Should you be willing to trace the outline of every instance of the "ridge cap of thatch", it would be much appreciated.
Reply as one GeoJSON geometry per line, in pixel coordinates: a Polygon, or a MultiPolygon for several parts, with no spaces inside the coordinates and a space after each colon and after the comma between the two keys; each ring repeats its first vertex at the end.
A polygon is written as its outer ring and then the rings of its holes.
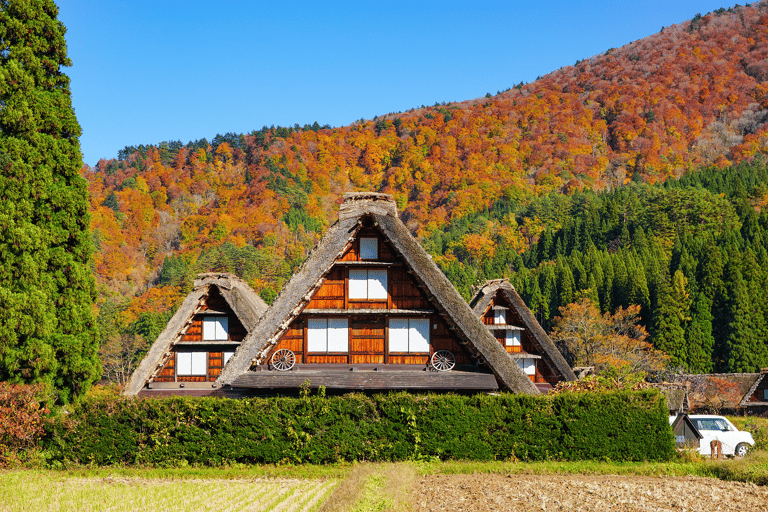
{"type": "Polygon", "coordinates": [[[339,220],[360,216],[367,213],[371,214],[373,213],[385,215],[398,216],[396,203],[393,196],[389,194],[373,192],[353,192],[344,194],[343,200],[339,208],[339,220]]]}

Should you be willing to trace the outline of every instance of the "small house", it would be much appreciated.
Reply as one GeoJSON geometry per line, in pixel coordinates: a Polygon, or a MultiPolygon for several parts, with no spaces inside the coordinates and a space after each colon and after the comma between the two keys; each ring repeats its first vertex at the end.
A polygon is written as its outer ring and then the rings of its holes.
{"type": "Polygon", "coordinates": [[[186,394],[197,395],[220,394],[220,389],[216,382],[222,370],[249,332],[253,329],[269,306],[243,281],[230,273],[206,273],[197,275],[193,288],[132,375],[124,390],[124,395],[162,396],[173,394],[186,394]]]}
{"type": "Polygon", "coordinates": [[[693,422],[687,414],[681,413],[676,416],[672,422],[671,426],[675,436],[675,446],[679,449],[698,449],[703,436],[696,427],[693,422]]]}
{"type": "Polygon", "coordinates": [[[487,281],[477,292],[470,302],[470,306],[498,342],[541,392],[546,392],[559,382],[576,380],[576,375],[509,281],[505,279],[487,281]]]}

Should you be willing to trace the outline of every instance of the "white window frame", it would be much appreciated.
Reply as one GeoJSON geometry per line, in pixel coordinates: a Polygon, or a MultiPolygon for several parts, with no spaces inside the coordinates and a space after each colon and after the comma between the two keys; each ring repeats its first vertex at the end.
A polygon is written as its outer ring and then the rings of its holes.
{"type": "Polygon", "coordinates": [[[520,358],[516,360],[518,365],[527,376],[535,376],[536,372],[536,358],[520,358]]]}
{"type": "Polygon", "coordinates": [[[492,312],[494,312],[494,324],[499,325],[503,325],[507,323],[506,320],[506,310],[498,309],[496,309],[492,312]]]}
{"type": "Polygon", "coordinates": [[[505,333],[505,346],[512,347],[521,347],[521,331],[517,330],[507,330],[505,333]]]}
{"type": "Polygon", "coordinates": [[[359,256],[361,260],[378,260],[379,256],[378,255],[378,238],[374,237],[361,237],[359,240],[359,247],[360,251],[359,256]]]}
{"type": "Polygon", "coordinates": [[[226,366],[226,365],[235,352],[233,351],[223,351],[222,354],[222,367],[226,366]]]}
{"type": "Polygon", "coordinates": [[[349,289],[348,294],[350,299],[367,300],[386,300],[388,297],[388,271],[385,269],[349,269],[349,289]]]}
{"type": "Polygon", "coordinates": [[[176,352],[176,376],[206,376],[208,367],[208,353],[200,351],[184,351],[180,352],[176,352]]]}
{"type": "Polygon", "coordinates": [[[431,344],[430,333],[430,319],[422,318],[390,318],[388,331],[389,333],[388,345],[390,353],[429,353],[431,344]]]}
{"type": "Polygon", "coordinates": [[[310,318],[307,322],[307,353],[348,353],[349,341],[348,318],[310,318]]]}
{"type": "Polygon", "coordinates": [[[203,341],[225,341],[229,339],[228,328],[228,316],[222,316],[210,315],[203,317],[202,332],[202,337],[203,341]]]}

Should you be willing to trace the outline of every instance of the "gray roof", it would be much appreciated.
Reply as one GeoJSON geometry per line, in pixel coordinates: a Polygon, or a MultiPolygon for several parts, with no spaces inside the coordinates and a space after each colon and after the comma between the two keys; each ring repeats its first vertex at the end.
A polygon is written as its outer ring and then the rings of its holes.
{"type": "Polygon", "coordinates": [[[550,367],[560,375],[565,381],[572,381],[577,379],[575,374],[555,345],[548,336],[515,289],[507,279],[499,279],[486,282],[469,303],[478,319],[485,314],[489,307],[493,298],[498,294],[502,294],[514,309],[523,323],[523,327],[531,334],[532,340],[550,367]]]}
{"type": "Polygon", "coordinates": [[[170,355],[171,347],[181,339],[197,313],[201,310],[205,298],[209,294],[211,287],[216,287],[240,321],[247,332],[251,332],[258,323],[260,318],[269,307],[247,283],[230,273],[205,273],[198,275],[194,282],[194,287],[173,316],[132,375],[123,392],[125,396],[137,395],[150,378],[154,377],[162,368],[170,355]]]}
{"type": "Polygon", "coordinates": [[[325,276],[354,240],[365,216],[370,216],[374,224],[402,257],[437,310],[455,331],[458,337],[467,344],[470,353],[486,361],[502,387],[517,392],[536,394],[540,392],[475,315],[454,287],[415,239],[397,216],[397,208],[391,195],[377,193],[353,193],[345,195],[339,211],[339,219],[328,230],[303,265],[285,286],[255,330],[248,335],[219,377],[221,383],[230,384],[253,365],[261,363],[271,347],[277,343],[290,324],[305,308],[313,294],[321,285],[325,276]]]}

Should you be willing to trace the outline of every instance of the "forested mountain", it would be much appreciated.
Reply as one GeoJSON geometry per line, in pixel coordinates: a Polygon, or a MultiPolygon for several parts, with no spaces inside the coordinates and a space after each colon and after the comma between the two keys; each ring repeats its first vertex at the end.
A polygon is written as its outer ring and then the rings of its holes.
{"type": "Polygon", "coordinates": [[[481,279],[510,276],[548,329],[559,307],[587,294],[606,312],[620,305],[638,304],[656,346],[669,352],[675,364],[697,371],[753,370],[768,363],[765,341],[765,305],[757,292],[766,279],[765,221],[762,210],[766,197],[765,155],[768,151],[768,3],[762,2],[697,16],[644,39],[564,67],[531,83],[469,101],[416,108],[337,128],[319,125],[269,128],[183,144],[179,141],[125,148],[116,158],[82,170],[90,185],[96,273],[100,291],[99,325],[103,344],[118,358],[153,338],[198,271],[227,270],[238,273],[270,302],[328,225],[341,195],[353,189],[393,193],[408,227],[418,236],[466,297],[481,279]]]}

